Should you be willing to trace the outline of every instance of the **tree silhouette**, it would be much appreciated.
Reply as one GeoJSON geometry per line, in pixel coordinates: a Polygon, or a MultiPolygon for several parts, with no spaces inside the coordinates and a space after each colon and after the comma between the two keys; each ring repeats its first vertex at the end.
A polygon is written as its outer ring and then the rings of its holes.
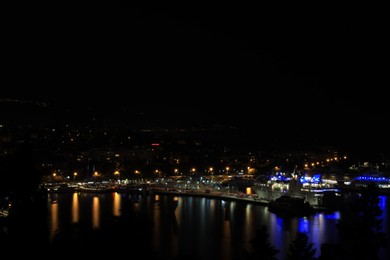
{"type": "Polygon", "coordinates": [[[8,196],[12,200],[18,201],[23,200],[32,196],[36,195],[37,190],[41,180],[41,176],[35,167],[34,162],[32,150],[29,136],[27,135],[24,141],[15,153],[8,156],[5,161],[3,167],[0,172],[2,180],[0,186],[0,191],[2,196],[8,196]]]}
{"type": "Polygon", "coordinates": [[[359,259],[378,259],[378,255],[379,249],[385,246],[386,240],[386,234],[381,231],[383,218],[381,218],[382,212],[379,206],[379,188],[374,184],[370,184],[362,190],[361,195],[347,203],[341,212],[342,216],[337,225],[339,232],[341,251],[341,255],[359,259]]]}
{"type": "Polygon", "coordinates": [[[309,243],[307,234],[304,232],[297,232],[295,239],[289,244],[289,251],[287,257],[287,259],[292,260],[308,260],[317,259],[314,257],[316,250],[317,249],[313,248],[313,243],[309,243]]]}
{"type": "Polygon", "coordinates": [[[251,252],[244,250],[243,254],[243,258],[246,259],[267,259],[272,260],[277,259],[276,256],[279,252],[279,250],[275,249],[275,247],[269,243],[269,235],[268,233],[265,225],[262,225],[262,227],[256,231],[254,238],[250,241],[251,245],[252,245],[253,251],[251,252]]]}
{"type": "Polygon", "coordinates": [[[0,173],[1,182],[0,183],[0,195],[1,201],[8,203],[10,205],[8,218],[0,223],[0,232],[1,240],[6,241],[5,247],[9,246],[14,247],[18,245],[23,245],[26,249],[30,248],[31,252],[40,250],[48,237],[44,232],[46,225],[46,207],[44,194],[37,191],[41,180],[40,172],[36,170],[29,134],[26,134],[24,140],[15,152],[7,156],[1,166],[0,173]]]}
{"type": "Polygon", "coordinates": [[[331,243],[323,243],[321,246],[321,254],[319,258],[317,259],[322,260],[333,260],[340,259],[340,249],[339,245],[331,243]]]}

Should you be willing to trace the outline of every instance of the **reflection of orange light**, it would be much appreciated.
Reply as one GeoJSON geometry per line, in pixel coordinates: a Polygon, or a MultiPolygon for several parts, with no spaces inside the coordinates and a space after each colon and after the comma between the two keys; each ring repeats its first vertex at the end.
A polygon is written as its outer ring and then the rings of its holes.
{"type": "Polygon", "coordinates": [[[76,191],[73,195],[72,208],[72,222],[74,223],[78,223],[79,221],[79,205],[78,194],[76,191]]]}
{"type": "Polygon", "coordinates": [[[100,218],[99,213],[100,215],[99,198],[97,197],[93,197],[92,215],[92,218],[93,228],[99,228],[100,226],[100,218]]]}
{"type": "Polygon", "coordinates": [[[157,143],[153,143],[150,145],[155,146],[159,146],[161,144],[157,143]]]}
{"type": "Polygon", "coordinates": [[[50,214],[51,219],[50,236],[51,239],[54,239],[55,235],[58,230],[58,205],[57,203],[53,203],[52,205],[51,203],[51,210],[50,214]]]}
{"type": "Polygon", "coordinates": [[[114,193],[113,210],[113,215],[119,217],[121,213],[120,209],[121,199],[121,195],[116,192],[114,193]]]}

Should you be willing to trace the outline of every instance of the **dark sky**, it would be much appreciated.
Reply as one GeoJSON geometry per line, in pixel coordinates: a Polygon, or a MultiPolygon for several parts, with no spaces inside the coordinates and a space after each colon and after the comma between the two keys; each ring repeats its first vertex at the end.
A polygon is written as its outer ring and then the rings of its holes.
{"type": "Polygon", "coordinates": [[[221,8],[207,8],[186,7],[174,9],[168,8],[124,8],[116,12],[63,13],[15,12],[6,17],[3,26],[5,36],[7,65],[6,74],[10,91],[17,95],[34,96],[43,99],[61,100],[65,98],[94,103],[95,99],[100,102],[158,102],[165,103],[164,99],[171,102],[192,103],[202,100],[207,103],[225,103],[244,104],[250,102],[272,104],[280,100],[285,103],[301,102],[325,105],[329,104],[358,106],[362,103],[376,104],[375,99],[384,96],[379,87],[385,85],[385,70],[382,64],[386,47],[384,27],[380,20],[341,10],[337,12],[301,11],[291,11],[283,9],[219,7],[221,8]]]}
{"type": "Polygon", "coordinates": [[[387,55],[387,44],[385,23],[380,15],[376,16],[363,9],[356,12],[351,9],[301,9],[255,7],[236,7],[200,8],[194,7],[130,8],[123,3],[119,11],[102,11],[74,13],[17,12],[8,14],[3,20],[5,67],[3,81],[7,83],[2,92],[2,97],[20,97],[81,106],[85,104],[103,109],[112,109],[122,105],[132,108],[146,107],[150,110],[168,111],[179,109],[183,114],[187,110],[198,110],[205,114],[218,117],[223,114],[228,118],[240,118],[244,121],[266,118],[268,122],[306,125],[317,129],[326,124],[326,133],[338,128],[347,133],[352,130],[367,135],[359,127],[370,128],[366,132],[374,134],[379,125],[381,136],[385,136],[382,125],[389,116],[388,99],[383,86],[389,86],[383,63],[387,55]]]}

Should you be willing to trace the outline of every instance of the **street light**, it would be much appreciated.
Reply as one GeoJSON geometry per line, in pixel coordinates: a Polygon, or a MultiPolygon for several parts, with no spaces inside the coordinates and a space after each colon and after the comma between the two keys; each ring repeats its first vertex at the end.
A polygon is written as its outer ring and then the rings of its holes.
{"type": "Polygon", "coordinates": [[[114,177],[115,175],[118,180],[118,182],[120,182],[119,175],[120,177],[120,173],[117,169],[114,173],[114,177]]]}

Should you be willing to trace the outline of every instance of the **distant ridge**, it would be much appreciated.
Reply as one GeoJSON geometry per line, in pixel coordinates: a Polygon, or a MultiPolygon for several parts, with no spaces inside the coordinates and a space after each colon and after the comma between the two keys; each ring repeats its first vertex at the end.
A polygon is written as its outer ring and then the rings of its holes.
{"type": "Polygon", "coordinates": [[[12,103],[27,104],[31,104],[43,107],[45,107],[49,106],[48,103],[37,101],[26,100],[20,99],[4,98],[0,98],[0,103],[12,103]]]}

